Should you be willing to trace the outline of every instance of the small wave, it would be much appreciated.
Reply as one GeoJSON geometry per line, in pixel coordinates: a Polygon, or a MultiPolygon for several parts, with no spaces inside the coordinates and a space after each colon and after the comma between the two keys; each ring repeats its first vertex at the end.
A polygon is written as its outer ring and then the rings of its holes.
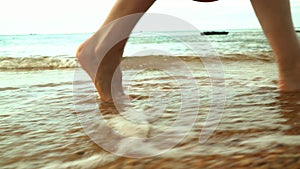
{"type": "Polygon", "coordinates": [[[0,88],[0,91],[15,90],[18,90],[19,88],[10,87],[6,87],[4,88],[0,88]]]}
{"type": "Polygon", "coordinates": [[[39,88],[46,87],[53,87],[65,85],[71,85],[74,83],[70,82],[65,82],[61,83],[51,83],[41,84],[29,86],[32,88],[36,88],[35,87],[39,88]]]}
{"type": "MultiPolygon", "coordinates": [[[[51,57],[47,56],[41,57],[43,56],[39,57],[24,57],[20,58],[8,57],[0,57],[0,69],[4,70],[21,69],[27,70],[44,69],[56,69],[73,68],[77,68],[78,64],[75,59],[65,58],[51,57]]],[[[273,62],[274,58],[268,53],[264,54],[252,54],[254,55],[246,54],[228,54],[217,56],[223,61],[254,61],[273,62]]],[[[164,57],[166,58],[171,57],[178,57],[185,60],[192,61],[199,58],[198,56],[176,56],[156,55],[151,55],[147,56],[129,56],[124,58],[130,58],[132,59],[137,58],[154,59],[158,57],[164,57]]],[[[204,57],[208,57],[210,56],[206,56],[204,57]]]]}
{"type": "Polygon", "coordinates": [[[78,67],[78,65],[75,59],[58,58],[54,57],[24,57],[20,58],[8,57],[0,57],[0,69],[23,69],[27,70],[36,69],[54,69],[73,68],[78,67]]]}
{"type": "Polygon", "coordinates": [[[265,54],[260,53],[254,54],[226,54],[222,56],[220,56],[223,61],[255,61],[270,62],[274,62],[275,60],[271,53],[270,52],[266,52],[265,54]]]}
{"type": "Polygon", "coordinates": [[[51,164],[47,166],[46,166],[42,169],[72,169],[89,169],[98,168],[116,160],[118,157],[115,156],[110,154],[97,154],[85,159],[81,159],[73,161],[63,163],[51,164]]]}
{"type": "Polygon", "coordinates": [[[222,60],[220,61],[225,61],[232,62],[230,61],[236,62],[241,61],[251,61],[256,62],[254,61],[269,62],[274,62],[275,60],[271,53],[266,53],[264,54],[258,53],[256,54],[227,54],[211,56],[199,56],[193,55],[185,56],[187,55],[182,56],[178,56],[156,55],[136,56],[130,56],[125,58],[128,59],[126,58],[135,59],[139,59],[146,58],[149,60],[153,60],[161,58],[166,58],[164,59],[175,57],[177,57],[185,61],[191,62],[195,61],[199,61],[199,57],[201,62],[201,58],[214,57],[218,57],[222,60]]]}

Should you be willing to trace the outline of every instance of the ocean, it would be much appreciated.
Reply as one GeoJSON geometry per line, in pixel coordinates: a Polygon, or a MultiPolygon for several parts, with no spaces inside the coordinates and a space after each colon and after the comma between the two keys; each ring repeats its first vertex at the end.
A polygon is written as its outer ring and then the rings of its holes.
{"type": "MultiPolygon", "coordinates": [[[[195,55],[194,51],[186,47],[183,43],[190,43],[195,44],[208,43],[212,49],[205,49],[208,50],[213,50],[221,57],[229,57],[241,55],[248,58],[259,59],[269,59],[271,57],[271,50],[261,30],[238,30],[230,31],[230,34],[226,36],[200,36],[200,32],[191,32],[187,31],[175,32],[143,32],[133,33],[126,47],[124,54],[125,57],[136,56],[159,55],[182,56],[191,56],[195,55]],[[180,41],[175,39],[180,37],[180,41]]],[[[77,67],[74,58],[77,46],[93,34],[87,33],[85,34],[55,34],[45,35],[41,34],[19,35],[0,35],[0,44],[1,48],[0,53],[0,69],[6,70],[15,69],[45,69],[68,68],[72,68],[77,67]]]]}
{"type": "MultiPolygon", "coordinates": [[[[261,29],[251,29],[247,30],[230,30],[228,35],[203,36],[198,32],[193,31],[161,32],[138,32],[131,35],[124,52],[124,62],[123,66],[125,92],[133,98],[129,109],[123,110],[129,112],[133,109],[148,113],[153,113],[164,104],[162,115],[157,119],[146,124],[140,124],[128,121],[115,112],[115,106],[103,104],[97,99],[97,95],[88,78],[77,79],[76,75],[81,69],[75,58],[76,50],[79,45],[92,34],[88,33],[80,34],[60,34],[0,35],[0,168],[102,168],[118,168],[136,166],[143,168],[153,168],[158,160],[167,165],[175,164],[177,159],[190,157],[192,161],[201,158],[215,157],[201,162],[209,166],[216,161],[212,160],[238,156],[248,157],[256,153],[258,157],[263,152],[275,155],[282,154],[298,154],[292,157],[298,160],[290,165],[299,164],[300,128],[300,100],[299,94],[282,95],[277,89],[277,69],[274,57],[265,37],[261,29]],[[97,140],[89,138],[84,124],[81,120],[80,110],[89,111],[94,111],[96,104],[97,117],[105,117],[109,126],[120,133],[134,137],[149,138],[165,131],[175,120],[179,112],[186,113],[186,118],[196,114],[190,112],[189,107],[182,109],[182,103],[196,103],[197,111],[197,117],[191,130],[187,132],[179,127],[176,130],[189,135],[174,145],[173,149],[163,153],[156,157],[149,157],[137,160],[118,156],[114,149],[106,149],[96,144],[97,140]],[[217,128],[207,142],[203,144],[199,144],[199,134],[205,126],[205,120],[215,104],[211,104],[213,82],[205,64],[198,57],[209,58],[220,58],[222,64],[217,66],[224,74],[226,88],[224,100],[216,103],[225,103],[220,111],[223,115],[217,128]],[[195,98],[196,89],[185,90],[186,101],[182,102],[182,87],[176,83],[182,81],[188,83],[190,79],[194,80],[199,88],[199,98],[195,98]],[[143,63],[160,64],[164,62],[174,74],[166,73],[157,69],[139,67],[143,63]],[[172,58],[180,58],[192,73],[192,77],[187,77],[189,72],[180,65],[172,67],[172,58]],[[93,93],[94,98],[90,99],[88,94],[93,93]],[[153,96],[157,102],[151,101],[153,96]],[[77,106],[84,108],[78,110],[77,106]],[[78,102],[78,97],[83,99],[78,102]]],[[[91,125],[88,131],[99,132],[107,137],[111,135],[98,129],[97,125],[91,125]]],[[[110,146],[123,147],[122,152],[128,143],[120,142],[110,146]]],[[[132,148],[143,152],[143,144],[132,148]]],[[[144,146],[146,152],[156,148],[144,146]]],[[[251,164],[245,163],[239,165],[246,167],[251,164]]],[[[134,156],[136,152],[130,150],[130,155],[134,156]]],[[[251,157],[254,164],[257,159],[251,157]]],[[[107,142],[112,141],[106,137],[107,142]]]]}

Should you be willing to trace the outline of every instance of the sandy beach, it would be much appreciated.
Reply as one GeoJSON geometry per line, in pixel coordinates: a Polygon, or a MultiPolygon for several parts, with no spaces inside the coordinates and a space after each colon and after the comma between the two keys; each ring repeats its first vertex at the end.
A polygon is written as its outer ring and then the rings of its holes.
{"type": "MultiPolygon", "coordinates": [[[[144,69],[140,63],[152,63],[149,65],[157,65],[163,60],[172,66],[174,58],[158,56],[126,58],[122,66],[124,74],[124,86],[128,87],[125,92],[131,96],[130,109],[124,109],[128,114],[132,110],[138,110],[145,113],[155,113],[153,107],[158,106],[151,101],[152,97],[160,100],[161,104],[165,104],[163,111],[157,118],[147,123],[139,123],[127,119],[118,113],[117,106],[101,103],[96,97],[95,89],[91,88],[91,83],[87,80],[78,81],[74,80],[74,69],[37,70],[13,72],[9,71],[2,71],[0,76],[5,77],[9,76],[20,81],[13,86],[2,87],[1,91],[5,102],[1,108],[0,139],[1,168],[25,168],[59,168],[63,169],[72,168],[84,169],[117,168],[216,168],[285,168],[294,169],[299,168],[300,162],[300,113],[300,97],[299,93],[282,94],[276,88],[277,70],[274,59],[254,59],[244,58],[240,56],[238,61],[231,57],[222,59],[226,88],[226,100],[223,115],[216,129],[205,143],[199,143],[199,136],[205,124],[205,119],[212,108],[211,103],[212,83],[206,69],[200,59],[195,57],[176,57],[190,69],[199,89],[199,98],[195,98],[193,94],[188,94],[186,99],[191,103],[199,102],[199,110],[196,112],[197,117],[190,131],[186,132],[182,127],[175,128],[178,133],[187,135],[171,149],[156,156],[143,158],[130,158],[118,156],[105,150],[91,140],[80,117],[85,117],[91,111],[97,111],[94,116],[103,117],[108,126],[114,131],[129,138],[134,137],[147,139],[153,138],[169,129],[176,120],[179,112],[183,113],[187,119],[196,114],[188,109],[182,109],[182,92],[176,81],[189,79],[187,70],[177,66],[172,70],[180,72],[171,76],[157,69],[144,69]],[[92,93],[94,97],[90,99],[84,99],[92,93]],[[34,77],[48,76],[47,80],[34,77]],[[76,89],[82,89],[74,94],[74,84],[76,89]],[[82,98],[79,103],[75,98],[82,98]],[[133,74],[131,79],[126,78],[133,74]],[[162,92],[157,94],[156,90],[162,92]],[[14,102],[14,107],[10,106],[14,102]]],[[[126,141],[112,142],[111,133],[99,129],[98,119],[94,118],[89,124],[89,132],[95,132],[101,138],[106,138],[107,144],[133,153],[136,149],[150,153],[157,150],[141,145],[134,147],[128,147],[126,141]]],[[[7,79],[6,83],[13,84],[7,79]]],[[[191,88],[191,93],[195,92],[191,88]]]]}

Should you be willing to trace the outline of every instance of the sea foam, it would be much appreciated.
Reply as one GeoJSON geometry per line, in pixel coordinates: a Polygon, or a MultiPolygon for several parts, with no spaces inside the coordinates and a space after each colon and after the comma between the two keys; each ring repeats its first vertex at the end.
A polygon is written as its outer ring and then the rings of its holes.
{"type": "Polygon", "coordinates": [[[56,69],[69,68],[73,68],[78,67],[78,65],[75,59],[60,58],[54,57],[24,57],[20,58],[8,57],[0,57],[0,69],[23,69],[27,70],[34,69],[56,69]]]}

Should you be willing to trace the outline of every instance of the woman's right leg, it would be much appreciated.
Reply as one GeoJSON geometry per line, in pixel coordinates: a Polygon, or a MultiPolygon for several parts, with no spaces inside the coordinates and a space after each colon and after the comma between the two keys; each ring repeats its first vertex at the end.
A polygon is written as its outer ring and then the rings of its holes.
{"type": "Polygon", "coordinates": [[[254,9],[262,27],[264,32],[275,55],[278,64],[279,72],[279,79],[278,83],[280,91],[296,91],[300,90],[300,44],[294,29],[292,21],[290,8],[290,4],[289,0],[251,0],[254,9]]]}
{"type": "Polygon", "coordinates": [[[123,95],[122,82],[122,75],[121,71],[118,67],[120,64],[127,38],[136,24],[142,16],[151,6],[155,0],[118,0],[110,12],[102,27],[91,37],[82,44],[79,48],[77,52],[77,58],[82,67],[89,75],[94,83],[97,90],[100,96],[102,101],[112,101],[112,91],[123,95]],[[113,76],[117,77],[113,85],[112,80],[113,76]]]}

